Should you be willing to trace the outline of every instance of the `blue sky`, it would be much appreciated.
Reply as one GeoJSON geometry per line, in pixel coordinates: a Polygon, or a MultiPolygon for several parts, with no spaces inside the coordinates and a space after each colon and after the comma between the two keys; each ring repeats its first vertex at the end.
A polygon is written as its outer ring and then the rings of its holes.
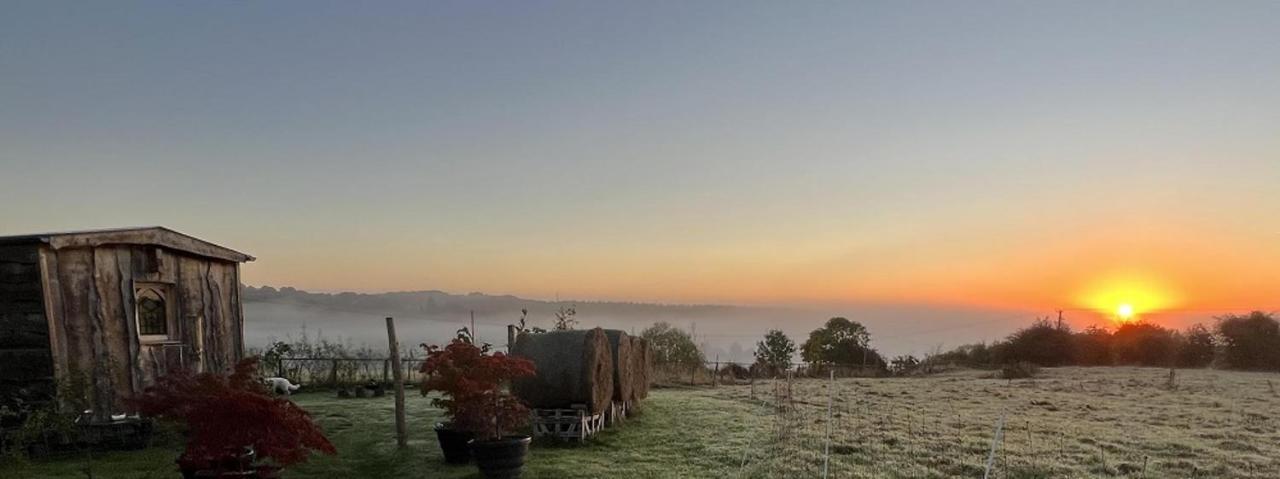
{"type": "MultiPolygon", "coordinates": [[[[1183,284],[1210,280],[1202,271],[1229,249],[1251,281],[1275,279],[1280,168],[1280,2],[377,2],[8,2],[0,6],[0,229],[3,233],[160,223],[256,254],[246,281],[324,290],[445,289],[646,300],[801,303],[861,300],[955,302],[960,283],[989,305],[1069,301],[1094,276],[1133,271],[1183,284]],[[1065,238],[1087,238],[1084,262],[1062,252],[1065,238]],[[1041,273],[1046,264],[1084,264],[1055,276],[1041,273]],[[1169,236],[1199,238],[1190,246],[1169,236]]],[[[1252,286],[1248,295],[1214,294],[1224,304],[1277,292],[1252,286]]]]}

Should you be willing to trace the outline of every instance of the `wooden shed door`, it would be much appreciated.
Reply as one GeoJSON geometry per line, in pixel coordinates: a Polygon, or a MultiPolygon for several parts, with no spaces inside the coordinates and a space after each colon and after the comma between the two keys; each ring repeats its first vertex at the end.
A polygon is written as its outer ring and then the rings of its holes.
{"type": "Polygon", "coordinates": [[[154,377],[158,378],[179,370],[191,367],[190,349],[186,344],[176,343],[162,343],[160,344],[144,345],[144,357],[151,362],[150,366],[154,369],[154,377]]]}

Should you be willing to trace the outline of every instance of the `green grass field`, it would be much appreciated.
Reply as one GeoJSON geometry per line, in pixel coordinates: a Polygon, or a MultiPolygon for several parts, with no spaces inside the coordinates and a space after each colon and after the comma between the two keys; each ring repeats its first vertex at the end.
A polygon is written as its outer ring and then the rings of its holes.
{"type": "MultiPolygon", "coordinates": [[[[1201,370],[1179,370],[1171,388],[1167,370],[1139,368],[1051,368],[1035,379],[1009,381],[991,378],[986,371],[959,371],[921,378],[837,379],[830,423],[827,419],[828,381],[807,379],[794,382],[785,408],[775,407],[786,385],[769,382],[695,389],[657,389],[645,404],[644,413],[582,445],[534,444],[525,474],[531,478],[764,477],[821,477],[826,433],[831,429],[830,477],[981,478],[997,420],[1005,414],[1003,440],[998,444],[994,478],[1067,477],[1280,477],[1279,375],[1201,370]]],[[[450,478],[478,477],[473,466],[444,466],[431,426],[441,414],[415,393],[409,395],[410,448],[399,452],[394,446],[391,398],[337,399],[326,393],[295,395],[295,400],[312,412],[340,450],[337,456],[316,458],[287,472],[287,477],[450,478]]],[[[85,478],[90,467],[95,478],[173,478],[177,444],[138,451],[27,462],[9,462],[0,467],[0,477],[85,478]]]]}
{"type": "MultiPolygon", "coordinates": [[[[716,396],[712,390],[655,390],[645,405],[645,410],[619,428],[611,428],[584,445],[545,443],[534,443],[525,476],[534,478],[659,477],[728,477],[737,471],[747,439],[760,434],[769,426],[760,411],[765,407],[716,396]]],[[[363,399],[336,399],[329,393],[299,394],[293,399],[313,413],[339,450],[338,456],[321,456],[288,471],[286,477],[445,478],[479,477],[474,466],[445,466],[431,426],[440,419],[440,411],[413,391],[406,396],[411,447],[401,452],[395,448],[392,397],[363,399]]],[[[105,454],[94,458],[71,457],[45,461],[6,463],[0,470],[0,478],[87,478],[86,468],[92,466],[93,478],[176,478],[172,462],[180,448],[173,446],[105,454]]]]}

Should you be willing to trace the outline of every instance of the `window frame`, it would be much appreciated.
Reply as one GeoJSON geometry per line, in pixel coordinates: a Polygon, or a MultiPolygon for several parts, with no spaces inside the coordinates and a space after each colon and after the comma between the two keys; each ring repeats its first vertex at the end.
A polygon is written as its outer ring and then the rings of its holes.
{"type": "Polygon", "coordinates": [[[135,281],[133,285],[133,326],[140,343],[145,344],[174,343],[178,336],[176,316],[176,306],[172,292],[174,287],[171,283],[155,282],[141,282],[135,281]],[[164,308],[166,334],[143,334],[139,307],[144,295],[148,290],[154,292],[162,301],[164,308]]]}

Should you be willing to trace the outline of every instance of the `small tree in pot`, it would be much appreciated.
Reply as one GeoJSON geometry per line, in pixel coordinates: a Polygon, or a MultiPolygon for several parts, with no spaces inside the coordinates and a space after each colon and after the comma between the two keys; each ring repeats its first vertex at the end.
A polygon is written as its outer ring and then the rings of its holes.
{"type": "Polygon", "coordinates": [[[165,376],[129,402],[142,414],[175,421],[186,427],[187,437],[185,450],[177,461],[184,477],[208,477],[271,478],[278,477],[281,468],[306,461],[313,450],[335,455],[336,450],[306,411],[286,399],[274,397],[256,377],[257,358],[248,358],[237,364],[232,374],[226,376],[212,373],[193,374],[188,371],[179,371],[165,376]]]}
{"type": "Polygon", "coordinates": [[[510,357],[501,352],[489,353],[490,345],[475,346],[469,333],[465,329],[446,347],[426,346],[428,354],[420,370],[427,377],[422,386],[422,393],[441,392],[443,396],[433,399],[433,405],[444,409],[450,418],[450,422],[435,425],[447,462],[464,464],[468,459],[466,446],[470,440],[470,452],[474,453],[479,467],[486,477],[518,477],[529,442],[529,436],[505,436],[506,433],[524,426],[528,420],[528,409],[518,400],[502,389],[509,380],[534,374],[533,363],[525,359],[510,357]]]}

